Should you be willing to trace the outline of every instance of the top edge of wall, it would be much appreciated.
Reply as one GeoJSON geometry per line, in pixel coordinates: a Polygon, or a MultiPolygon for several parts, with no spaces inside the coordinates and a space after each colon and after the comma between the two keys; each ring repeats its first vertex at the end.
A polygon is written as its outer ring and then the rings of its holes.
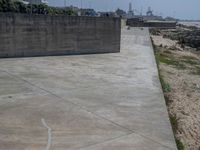
{"type": "Polygon", "coordinates": [[[29,16],[42,16],[40,17],[45,16],[49,17],[47,16],[52,17],[52,16],[55,17],[59,17],[74,18],[89,18],[87,19],[92,18],[107,19],[112,19],[121,20],[121,18],[119,17],[103,17],[89,16],[70,16],[63,14],[55,14],[57,15],[53,14],[37,14],[23,13],[9,12],[0,12],[0,15],[8,15],[12,16],[14,15],[29,16]]]}

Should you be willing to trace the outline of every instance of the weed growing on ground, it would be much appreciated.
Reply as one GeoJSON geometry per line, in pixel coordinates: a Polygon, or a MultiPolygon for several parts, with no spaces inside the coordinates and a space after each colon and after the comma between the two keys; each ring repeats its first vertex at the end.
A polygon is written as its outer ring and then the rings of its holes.
{"type": "Polygon", "coordinates": [[[172,116],[171,114],[170,119],[170,121],[172,125],[174,133],[176,133],[178,129],[178,122],[176,116],[172,116]]]}
{"type": "Polygon", "coordinates": [[[162,63],[176,67],[177,69],[181,69],[182,70],[186,69],[186,66],[180,61],[175,60],[173,57],[169,57],[168,55],[165,55],[161,53],[157,53],[156,55],[158,56],[156,56],[159,62],[162,63]]]}
{"type": "Polygon", "coordinates": [[[181,61],[187,64],[192,65],[198,65],[200,63],[198,59],[192,56],[183,56],[181,59],[181,61]]]}
{"type": "MultiPolygon", "coordinates": [[[[177,132],[178,128],[178,121],[176,117],[177,116],[171,116],[170,114],[170,121],[172,125],[173,131],[175,134],[177,132]]],[[[184,150],[184,145],[183,144],[179,139],[175,138],[176,140],[176,142],[178,150],[184,150]]]]}
{"type": "Polygon", "coordinates": [[[184,146],[182,142],[180,140],[176,139],[176,142],[178,150],[184,150],[184,146]]]}
{"type": "Polygon", "coordinates": [[[171,92],[171,86],[167,83],[165,82],[162,76],[160,76],[160,79],[161,83],[164,93],[168,93],[171,92]]]}
{"type": "Polygon", "coordinates": [[[194,60],[198,61],[199,60],[195,57],[191,56],[182,56],[182,59],[189,60],[194,60]]]}

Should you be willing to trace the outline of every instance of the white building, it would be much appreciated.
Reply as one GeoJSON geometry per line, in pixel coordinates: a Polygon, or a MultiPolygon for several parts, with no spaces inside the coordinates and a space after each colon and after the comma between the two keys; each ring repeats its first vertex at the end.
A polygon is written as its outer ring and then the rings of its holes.
{"type": "Polygon", "coordinates": [[[18,1],[24,3],[24,4],[28,4],[30,3],[24,0],[11,0],[14,2],[18,1]]]}
{"type": "Polygon", "coordinates": [[[44,4],[48,4],[48,0],[22,0],[28,2],[30,4],[37,4],[35,5],[44,4]]]}

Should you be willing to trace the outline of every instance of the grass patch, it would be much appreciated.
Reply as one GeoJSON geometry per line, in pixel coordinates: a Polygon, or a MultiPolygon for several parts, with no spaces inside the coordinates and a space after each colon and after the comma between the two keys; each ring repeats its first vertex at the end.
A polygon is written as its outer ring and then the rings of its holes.
{"type": "Polygon", "coordinates": [[[161,63],[162,63],[176,67],[177,69],[181,69],[182,70],[186,69],[186,66],[180,61],[175,60],[172,56],[171,59],[169,56],[158,52],[156,54],[156,59],[161,63]]]}
{"type": "MultiPolygon", "coordinates": [[[[178,122],[176,117],[174,116],[170,116],[170,120],[173,130],[174,133],[176,133],[178,129],[178,122]]],[[[178,150],[184,150],[184,146],[182,142],[178,139],[175,137],[175,139],[177,147],[178,150]]]]}
{"type": "Polygon", "coordinates": [[[200,64],[200,61],[196,58],[192,56],[185,56],[181,57],[182,60],[181,61],[188,64],[192,65],[196,65],[200,64]]]}
{"type": "Polygon", "coordinates": [[[182,56],[182,59],[189,60],[194,60],[198,61],[199,60],[195,57],[191,56],[182,56]]]}
{"type": "Polygon", "coordinates": [[[168,93],[171,92],[171,86],[167,83],[164,81],[162,76],[160,76],[160,79],[161,83],[164,93],[168,93]]]}
{"type": "Polygon", "coordinates": [[[187,59],[189,60],[182,60],[182,62],[192,65],[198,65],[199,63],[200,62],[193,60],[191,60],[187,59]]]}
{"type": "Polygon", "coordinates": [[[155,53],[156,60],[158,64],[162,63],[172,66],[177,67],[175,68],[183,70],[187,68],[186,67],[181,61],[177,60],[173,57],[171,56],[172,54],[173,53],[169,51],[164,48],[160,48],[160,47],[154,45],[155,53]]]}
{"type": "Polygon", "coordinates": [[[168,50],[164,50],[166,51],[163,51],[163,53],[170,54],[172,54],[172,52],[168,50]]]}
{"type": "Polygon", "coordinates": [[[198,67],[194,69],[191,71],[191,74],[195,75],[199,75],[200,77],[200,68],[198,67]]]}
{"type": "Polygon", "coordinates": [[[178,129],[178,122],[176,116],[172,116],[171,114],[170,118],[170,122],[171,122],[174,133],[176,133],[178,129]]]}
{"type": "Polygon", "coordinates": [[[169,106],[171,102],[171,101],[168,95],[166,94],[164,94],[165,101],[167,106],[169,106]]]}
{"type": "Polygon", "coordinates": [[[180,140],[176,139],[176,142],[178,150],[184,150],[184,146],[182,142],[180,140]]]}
{"type": "MultiPolygon", "coordinates": [[[[163,90],[163,92],[167,93],[170,92],[171,92],[171,86],[167,83],[164,81],[163,77],[160,73],[159,64],[162,63],[167,62],[167,59],[164,58],[168,56],[163,54],[161,55],[157,50],[155,53],[155,56],[158,68],[159,72],[159,76],[160,80],[163,90]]],[[[157,48],[154,44],[154,49],[156,49],[157,48]]]]}

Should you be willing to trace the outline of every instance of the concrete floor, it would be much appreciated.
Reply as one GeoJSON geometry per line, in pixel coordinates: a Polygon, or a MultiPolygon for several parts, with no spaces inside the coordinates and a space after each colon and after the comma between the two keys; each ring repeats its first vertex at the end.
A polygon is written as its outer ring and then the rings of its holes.
{"type": "Polygon", "coordinates": [[[122,44],[121,53],[110,54],[71,56],[49,57],[5,59],[0,59],[0,150],[102,150],[176,150],[176,147],[163,95],[158,77],[158,73],[150,40],[148,30],[132,29],[122,31],[122,44]]]}

